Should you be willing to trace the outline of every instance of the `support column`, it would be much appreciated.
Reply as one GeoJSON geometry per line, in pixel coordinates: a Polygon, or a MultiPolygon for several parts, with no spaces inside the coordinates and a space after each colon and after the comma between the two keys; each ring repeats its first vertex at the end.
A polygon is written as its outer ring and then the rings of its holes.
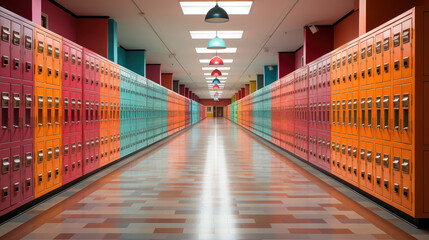
{"type": "Polygon", "coordinates": [[[188,94],[188,98],[191,99],[192,99],[192,91],[189,91],[188,94]]]}
{"type": "Polygon", "coordinates": [[[238,91],[235,95],[236,102],[237,101],[241,98],[239,98],[239,93],[238,91]]]}
{"type": "Polygon", "coordinates": [[[327,27],[318,26],[318,31],[314,35],[308,27],[304,27],[304,61],[306,65],[311,62],[329,52],[333,50],[334,27],[327,27]]]}
{"type": "Polygon", "coordinates": [[[245,96],[248,96],[250,93],[250,84],[245,84],[245,96]]]}
{"type": "Polygon", "coordinates": [[[146,51],[144,50],[126,50],[126,63],[125,67],[126,67],[131,70],[142,76],[146,76],[146,51]]]}
{"type": "Polygon", "coordinates": [[[147,64],[146,67],[146,73],[147,71],[146,78],[147,78],[152,81],[156,83],[161,84],[161,64],[147,64]]]}
{"type": "Polygon", "coordinates": [[[262,74],[257,74],[257,90],[258,90],[264,87],[264,75],[262,74]]]}
{"type": "Polygon", "coordinates": [[[275,81],[278,80],[278,66],[264,66],[264,86],[268,86],[269,85],[275,81]]]}
{"type": "Polygon", "coordinates": [[[183,96],[185,96],[185,85],[184,84],[180,84],[179,87],[179,94],[183,96]]]}
{"type": "Polygon", "coordinates": [[[87,48],[103,57],[108,58],[109,40],[109,17],[80,17],[76,19],[76,42],[86,48],[87,48]]]}
{"type": "Polygon", "coordinates": [[[185,97],[189,98],[189,88],[186,88],[185,86],[185,97]]]}
{"type": "Polygon", "coordinates": [[[234,94],[231,99],[231,103],[235,102],[236,100],[236,96],[234,94]]]}
{"type": "Polygon", "coordinates": [[[174,92],[179,93],[179,80],[173,80],[173,90],[174,92]]]}
{"type": "Polygon", "coordinates": [[[171,73],[162,73],[161,78],[161,85],[170,90],[174,89],[173,88],[173,74],[171,73]]]}
{"type": "Polygon", "coordinates": [[[278,78],[280,79],[295,70],[295,53],[293,52],[279,52],[278,55],[278,78]]]}
{"type": "Polygon", "coordinates": [[[117,23],[115,20],[111,19],[109,19],[108,22],[108,59],[116,63],[118,62],[118,50],[117,31],[117,23]]]}
{"type": "Polygon", "coordinates": [[[256,81],[250,81],[250,94],[251,94],[256,91],[256,81]]]}
{"type": "Polygon", "coordinates": [[[242,88],[241,91],[241,98],[244,98],[246,96],[245,93],[245,88],[242,88]]]}
{"type": "Polygon", "coordinates": [[[2,7],[7,9],[33,22],[41,26],[42,0],[20,0],[22,1],[14,0],[2,0],[1,5],[2,7]]]}

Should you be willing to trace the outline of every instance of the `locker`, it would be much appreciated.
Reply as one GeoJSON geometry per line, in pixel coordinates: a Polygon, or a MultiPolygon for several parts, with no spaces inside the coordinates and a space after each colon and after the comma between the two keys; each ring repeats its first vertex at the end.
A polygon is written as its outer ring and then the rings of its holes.
{"type": "Polygon", "coordinates": [[[46,180],[46,190],[49,190],[54,187],[55,183],[55,178],[54,165],[55,167],[54,161],[55,149],[53,140],[46,140],[45,144],[46,150],[46,160],[44,164],[44,168],[43,171],[44,179],[42,180],[46,180]]]}
{"type": "Polygon", "coordinates": [[[28,81],[33,82],[34,78],[33,69],[33,54],[34,56],[33,50],[34,52],[33,46],[34,26],[30,25],[24,25],[23,28],[24,37],[22,41],[22,56],[21,54],[22,62],[21,64],[22,68],[22,79],[28,81]]]}
{"type": "Polygon", "coordinates": [[[411,125],[412,127],[412,116],[411,109],[413,109],[412,96],[412,84],[405,84],[401,85],[393,86],[393,109],[391,115],[392,123],[391,131],[392,141],[407,144],[412,144],[411,132],[412,133],[411,125]]]}
{"type": "MultiPolygon", "coordinates": [[[[375,50],[374,63],[375,71],[373,72],[374,78],[374,83],[381,83],[383,80],[383,45],[384,41],[382,32],[378,32],[375,36],[375,50]]],[[[386,47],[388,48],[389,47],[389,43],[388,38],[386,42],[386,47]]],[[[368,71],[368,76],[369,74],[369,69],[368,71]]]]}
{"type": "Polygon", "coordinates": [[[391,154],[391,147],[389,146],[383,146],[382,160],[383,172],[383,188],[382,186],[383,192],[383,196],[388,199],[391,199],[392,186],[391,177],[391,172],[392,164],[393,160],[391,154]]]}
{"type": "Polygon", "coordinates": [[[72,173],[70,161],[74,157],[72,153],[71,152],[71,144],[73,141],[73,137],[65,137],[63,136],[62,142],[63,150],[63,154],[62,158],[63,162],[63,172],[62,177],[63,181],[62,181],[64,184],[70,182],[72,178],[72,173]]]}
{"type": "Polygon", "coordinates": [[[413,192],[415,192],[413,188],[414,184],[412,176],[412,166],[414,162],[413,158],[412,157],[412,151],[404,149],[402,149],[402,153],[400,161],[400,170],[402,178],[402,185],[400,188],[399,192],[401,195],[401,200],[402,206],[410,210],[412,210],[412,206],[414,202],[413,196],[415,196],[413,192]]]}
{"type": "Polygon", "coordinates": [[[71,48],[69,44],[65,41],[63,41],[63,47],[62,64],[63,62],[62,69],[63,74],[62,77],[62,87],[72,87],[71,79],[74,71],[71,68],[71,48]]]}
{"type": "Polygon", "coordinates": [[[45,162],[47,161],[46,151],[45,144],[44,140],[35,140],[37,141],[35,145],[35,150],[34,171],[35,192],[35,196],[37,197],[41,196],[41,195],[46,188],[46,175],[44,171],[45,162]]]}
{"type": "Polygon", "coordinates": [[[382,80],[383,82],[387,82],[391,81],[392,71],[393,67],[391,62],[392,60],[391,56],[392,50],[392,46],[391,31],[390,26],[389,28],[383,31],[383,57],[382,76],[382,80]]]}
{"type": "MultiPolygon", "coordinates": [[[[57,86],[61,86],[61,78],[62,74],[61,70],[62,66],[61,60],[62,52],[62,43],[61,38],[57,39],[53,37],[53,45],[52,68],[53,66],[52,81],[53,85],[57,86]]],[[[48,52],[47,56],[48,58],[50,57],[49,50],[49,45],[48,48],[48,52]]],[[[49,70],[48,73],[49,75],[49,70]]]]}
{"type": "Polygon", "coordinates": [[[398,65],[400,65],[401,73],[401,77],[403,78],[407,78],[412,76],[412,72],[414,68],[413,64],[413,60],[412,53],[413,53],[412,44],[411,44],[413,40],[412,37],[413,36],[412,31],[413,27],[412,23],[412,19],[406,19],[402,22],[401,27],[401,36],[400,34],[401,42],[401,48],[402,52],[401,59],[397,59],[403,63],[398,65]]]}
{"type": "Polygon", "coordinates": [[[11,206],[11,173],[12,169],[11,162],[11,152],[10,148],[2,148],[4,149],[0,149],[0,157],[2,166],[1,178],[0,185],[2,193],[1,192],[0,210],[3,210],[11,206]]]}
{"type": "Polygon", "coordinates": [[[33,99],[33,86],[27,85],[23,85],[22,88],[22,93],[21,102],[23,102],[21,109],[23,117],[22,118],[22,140],[28,140],[33,139],[34,134],[33,123],[34,114],[33,99]]]}
{"type": "Polygon", "coordinates": [[[22,158],[21,160],[22,164],[21,164],[23,169],[22,174],[21,186],[23,195],[23,200],[27,200],[33,198],[34,194],[33,192],[34,190],[33,185],[34,187],[34,177],[33,166],[34,162],[33,157],[33,143],[29,143],[22,146],[22,158]]]}
{"type": "Polygon", "coordinates": [[[369,142],[367,142],[366,145],[366,165],[365,169],[367,174],[366,179],[366,183],[365,185],[368,190],[373,191],[375,182],[374,179],[374,173],[376,164],[377,164],[374,159],[374,144],[369,142]]]}
{"type": "Polygon", "coordinates": [[[11,33],[10,38],[11,42],[10,47],[10,61],[9,65],[10,71],[11,71],[10,76],[15,79],[21,79],[22,77],[21,64],[22,66],[21,57],[21,43],[22,27],[21,29],[22,25],[15,20],[11,22],[11,33]]]}
{"type": "Polygon", "coordinates": [[[21,175],[22,161],[21,150],[21,146],[17,145],[19,146],[15,146],[11,147],[10,166],[9,166],[11,174],[11,183],[9,193],[10,191],[11,199],[11,205],[14,205],[22,201],[22,196],[21,181],[22,177],[21,175]]]}
{"type": "Polygon", "coordinates": [[[373,89],[368,89],[370,90],[364,90],[360,91],[360,98],[359,111],[360,109],[359,118],[359,124],[360,126],[359,131],[359,135],[363,137],[365,137],[372,138],[373,136],[374,120],[373,121],[374,111],[374,98],[373,89]]]}
{"type": "Polygon", "coordinates": [[[390,95],[390,87],[375,89],[374,93],[375,95],[375,109],[376,107],[375,115],[374,132],[375,138],[383,140],[390,140],[390,103],[391,102],[390,95]]]}
{"type": "Polygon", "coordinates": [[[11,117],[11,102],[10,85],[11,84],[7,83],[0,82],[1,100],[1,116],[2,122],[0,139],[0,143],[7,143],[11,141],[11,125],[10,121],[11,117]]]}
{"type": "Polygon", "coordinates": [[[361,63],[364,62],[362,57],[365,57],[366,61],[365,59],[366,68],[362,68],[361,71],[361,85],[370,85],[374,83],[374,67],[375,69],[374,63],[375,53],[374,48],[375,50],[374,39],[374,38],[375,37],[371,36],[366,39],[366,40],[360,42],[364,42],[366,47],[366,51],[362,53],[362,49],[361,52],[361,63]],[[366,57],[364,56],[365,54],[366,53],[366,57]]]}
{"type": "Polygon", "coordinates": [[[3,16],[0,16],[1,32],[2,30],[1,36],[1,40],[2,44],[0,46],[0,52],[2,56],[1,62],[2,61],[0,69],[0,76],[3,77],[11,77],[11,44],[12,46],[11,39],[11,33],[12,35],[11,28],[11,20],[8,19],[3,16]]]}

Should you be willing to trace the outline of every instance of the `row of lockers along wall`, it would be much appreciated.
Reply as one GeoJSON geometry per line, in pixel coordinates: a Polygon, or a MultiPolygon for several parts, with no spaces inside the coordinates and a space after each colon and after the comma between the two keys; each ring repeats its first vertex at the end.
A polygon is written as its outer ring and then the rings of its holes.
{"type": "Polygon", "coordinates": [[[426,9],[414,8],[373,30],[312,62],[275,82],[236,102],[225,108],[224,115],[231,120],[301,158],[331,173],[391,206],[414,218],[429,218],[429,130],[423,124],[429,122],[427,110],[429,99],[428,68],[424,68],[424,61],[428,61],[429,54],[422,49],[425,42],[424,33],[429,32],[428,26],[423,24],[423,18],[427,13],[426,9]]]}
{"type": "Polygon", "coordinates": [[[68,40],[28,21],[0,7],[0,23],[1,27],[0,52],[1,59],[0,76],[1,108],[0,153],[1,164],[0,189],[0,216],[98,168],[121,158],[189,126],[197,122],[205,117],[205,108],[192,100],[179,95],[68,40]]]}

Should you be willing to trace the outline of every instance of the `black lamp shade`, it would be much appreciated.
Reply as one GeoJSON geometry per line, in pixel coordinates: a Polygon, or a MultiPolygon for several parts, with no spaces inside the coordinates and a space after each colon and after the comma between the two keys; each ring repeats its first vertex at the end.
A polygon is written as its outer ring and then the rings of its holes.
{"type": "Polygon", "coordinates": [[[207,14],[206,13],[205,21],[209,23],[224,23],[229,21],[229,17],[226,11],[222,8],[217,5],[219,4],[216,4],[216,6],[209,10],[207,14]]]}

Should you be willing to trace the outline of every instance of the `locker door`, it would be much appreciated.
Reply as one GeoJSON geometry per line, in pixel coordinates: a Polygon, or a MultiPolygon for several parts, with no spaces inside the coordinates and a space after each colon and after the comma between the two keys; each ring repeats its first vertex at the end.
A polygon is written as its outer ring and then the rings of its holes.
{"type": "Polygon", "coordinates": [[[45,163],[47,160],[46,150],[45,146],[45,142],[43,140],[41,141],[36,142],[35,153],[34,167],[35,173],[34,175],[35,179],[34,178],[35,186],[35,193],[36,197],[39,196],[45,190],[46,186],[46,178],[47,178],[44,171],[45,167],[45,163]]]}
{"type": "MultiPolygon", "coordinates": [[[[347,61],[347,49],[343,49],[341,55],[341,63],[340,70],[341,68],[340,83],[341,89],[344,89],[349,87],[349,83],[348,85],[347,80],[348,82],[347,77],[348,72],[347,61]]],[[[338,62],[338,59],[337,60],[338,62]]]]}
{"type": "Polygon", "coordinates": [[[401,66],[402,52],[401,47],[401,27],[402,27],[401,23],[398,24],[393,26],[392,29],[392,36],[393,34],[392,41],[392,62],[390,63],[392,67],[392,73],[391,75],[393,80],[397,80],[402,78],[401,75],[402,75],[401,66]]]}
{"type": "Polygon", "coordinates": [[[72,168],[74,163],[75,169],[75,177],[79,177],[82,176],[83,172],[83,160],[84,162],[83,156],[84,158],[83,153],[84,149],[83,148],[83,139],[82,135],[77,135],[75,138],[77,147],[76,148],[76,159],[72,159],[72,168]]]}
{"type": "Polygon", "coordinates": [[[23,156],[22,163],[23,170],[22,175],[22,181],[21,179],[22,185],[23,199],[25,200],[31,198],[33,195],[33,190],[34,182],[33,175],[34,177],[33,166],[33,153],[34,149],[33,148],[33,144],[27,144],[22,146],[22,158],[23,156]]]}
{"type": "Polygon", "coordinates": [[[63,91],[62,97],[63,99],[63,112],[64,110],[63,117],[64,117],[63,122],[62,131],[63,129],[63,134],[71,132],[72,124],[72,115],[71,110],[72,112],[71,105],[72,107],[71,101],[72,103],[72,97],[69,96],[72,94],[72,93],[68,91],[63,91]]]}
{"type": "MultiPolygon", "coordinates": [[[[374,83],[381,83],[383,80],[383,33],[381,32],[376,34],[375,39],[375,51],[374,64],[375,70],[373,71],[374,79],[374,83]]],[[[368,67],[368,76],[370,71],[368,67]]],[[[388,44],[388,40],[386,43],[388,47],[389,46],[388,44]]]]}
{"type": "Polygon", "coordinates": [[[345,173],[348,180],[354,181],[353,166],[353,141],[350,139],[344,139],[344,141],[346,144],[346,153],[344,156],[346,160],[345,165],[345,173]]]}
{"type": "Polygon", "coordinates": [[[87,54],[89,53],[84,53],[83,65],[83,89],[87,90],[91,90],[90,79],[90,56],[87,54]]]}
{"type": "Polygon", "coordinates": [[[402,206],[406,208],[411,210],[412,208],[413,201],[412,196],[414,195],[413,192],[413,184],[412,171],[411,173],[413,160],[412,157],[412,152],[408,150],[404,149],[402,149],[401,169],[402,181],[402,189],[400,189],[400,193],[402,194],[402,206]]]}
{"type": "Polygon", "coordinates": [[[341,147],[340,152],[340,162],[339,169],[341,173],[343,179],[348,179],[349,175],[347,173],[347,165],[348,161],[347,154],[348,143],[348,139],[342,138],[340,138],[341,147]]]}
{"type": "Polygon", "coordinates": [[[33,118],[34,114],[33,109],[33,86],[23,85],[22,88],[22,96],[21,101],[23,101],[22,108],[22,115],[23,113],[22,122],[22,140],[32,139],[33,137],[34,132],[33,127],[33,118]]]}
{"type": "MultiPolygon", "coordinates": [[[[366,68],[367,68],[365,72],[366,83],[369,84],[373,84],[374,82],[374,37],[371,37],[366,40],[366,45],[367,49],[366,54],[366,68]]],[[[361,75],[362,77],[362,72],[361,75]]]]}
{"type": "Polygon", "coordinates": [[[10,77],[11,72],[11,68],[10,66],[12,65],[11,60],[11,21],[2,16],[0,17],[1,31],[1,43],[0,47],[1,61],[0,72],[0,76],[5,77],[10,77]]]}
{"type": "MultiPolygon", "coordinates": [[[[69,51],[68,62],[70,67],[68,76],[70,87],[74,88],[78,88],[77,79],[77,63],[76,48],[72,46],[71,46],[69,51]]],[[[63,45],[63,50],[64,54],[66,50],[65,48],[65,45],[63,45]]],[[[66,69],[62,69],[63,73],[65,70],[66,69]]],[[[64,58],[63,60],[63,66],[64,64],[64,58]]]]}
{"type": "Polygon", "coordinates": [[[72,172],[72,168],[70,163],[73,156],[71,149],[71,145],[73,141],[73,137],[63,137],[63,159],[62,157],[63,163],[63,172],[62,177],[64,182],[69,182],[71,179],[72,172]]]}
{"type": "MultiPolygon", "coordinates": [[[[367,41],[370,41],[368,40],[361,40],[359,43],[359,59],[360,57],[359,66],[360,66],[359,71],[360,79],[360,83],[362,86],[370,84],[369,83],[367,77],[367,53],[367,41]]],[[[372,46],[371,49],[372,51],[372,46]]]]}
{"type": "Polygon", "coordinates": [[[375,167],[377,164],[374,159],[374,154],[375,156],[374,149],[374,145],[375,144],[367,142],[369,143],[366,143],[366,164],[365,168],[366,172],[366,188],[373,192],[374,188],[375,180],[376,178],[374,176],[375,171],[375,167]]]}
{"type": "Polygon", "coordinates": [[[331,91],[335,91],[337,89],[336,84],[336,79],[337,75],[336,68],[336,54],[333,53],[331,56],[331,62],[330,64],[332,68],[331,73],[331,77],[329,81],[331,81],[331,91]]]}
{"type": "Polygon", "coordinates": [[[12,21],[11,24],[11,34],[10,39],[11,37],[10,52],[10,63],[11,77],[17,79],[22,79],[22,75],[21,66],[22,62],[21,55],[21,36],[22,34],[21,29],[21,25],[14,21],[12,21]]]}
{"type": "Polygon", "coordinates": [[[359,165],[360,187],[363,188],[367,188],[367,184],[366,177],[367,173],[368,173],[366,169],[367,165],[372,163],[367,163],[366,160],[367,143],[363,141],[361,141],[359,145],[359,165]]]}
{"type": "Polygon", "coordinates": [[[412,41],[413,43],[412,34],[412,19],[406,19],[406,20],[402,22],[401,44],[402,54],[400,62],[402,62],[401,70],[402,74],[402,78],[412,77],[413,62],[412,53],[412,41]]]}
{"type": "Polygon", "coordinates": [[[99,92],[100,92],[100,61],[98,57],[97,57],[95,58],[94,59],[95,68],[94,71],[94,91],[99,92]]]}
{"type": "Polygon", "coordinates": [[[393,202],[398,203],[396,204],[402,205],[402,197],[401,192],[402,188],[401,169],[401,165],[402,149],[393,147],[395,148],[392,148],[392,155],[393,159],[392,164],[392,198],[393,202]]]}
{"type": "Polygon", "coordinates": [[[351,134],[357,137],[358,135],[358,97],[359,95],[357,91],[354,92],[349,95],[352,101],[351,122],[351,134]]]}
{"type": "Polygon", "coordinates": [[[391,35],[391,31],[390,28],[383,32],[383,63],[382,70],[383,74],[382,75],[383,79],[382,80],[383,82],[387,82],[391,80],[392,69],[393,69],[391,61],[392,45],[391,35]]]}
{"type": "Polygon", "coordinates": [[[61,134],[61,126],[62,116],[63,112],[62,112],[60,100],[61,98],[61,91],[59,90],[53,90],[54,104],[53,108],[54,108],[53,112],[54,116],[53,123],[53,132],[56,136],[57,135],[61,134]]]}
{"type": "Polygon", "coordinates": [[[50,35],[46,35],[46,39],[45,37],[46,43],[46,50],[45,61],[44,61],[46,72],[45,70],[44,74],[46,77],[46,83],[49,84],[55,84],[54,79],[54,71],[55,73],[53,56],[54,54],[54,41],[50,35]]]}
{"type": "Polygon", "coordinates": [[[76,99],[75,109],[75,127],[74,131],[77,132],[81,132],[82,130],[82,123],[84,122],[83,111],[83,105],[82,107],[83,101],[83,95],[81,92],[77,92],[74,94],[76,99]]]}
{"type": "Polygon", "coordinates": [[[382,158],[383,170],[383,183],[382,181],[383,187],[382,186],[383,192],[383,196],[388,199],[391,199],[391,195],[392,189],[391,191],[392,186],[391,179],[391,171],[393,159],[392,155],[390,146],[383,146],[383,154],[382,158]]]}
{"type": "Polygon", "coordinates": [[[378,144],[375,144],[375,192],[380,195],[383,195],[383,160],[382,162],[383,156],[383,146],[378,144]]]}
{"type": "Polygon", "coordinates": [[[23,38],[24,43],[22,49],[22,68],[23,74],[22,76],[24,80],[33,81],[33,69],[32,71],[33,65],[33,38],[34,32],[33,34],[33,29],[25,26],[23,26],[24,40],[23,38]]]}
{"type": "Polygon", "coordinates": [[[46,104],[46,113],[45,117],[46,119],[45,132],[45,136],[51,136],[53,135],[54,115],[54,103],[53,90],[48,88],[46,90],[45,88],[46,104]]]}
{"type": "Polygon", "coordinates": [[[70,46],[67,44],[63,44],[63,48],[62,63],[63,63],[62,68],[62,73],[63,71],[62,78],[62,86],[65,87],[74,87],[71,81],[73,72],[71,69],[71,58],[72,52],[70,46]]]}
{"type": "Polygon", "coordinates": [[[11,205],[11,173],[12,169],[11,162],[11,155],[10,148],[3,148],[5,149],[0,149],[0,156],[2,167],[0,178],[0,185],[2,193],[1,194],[0,206],[0,210],[3,210],[7,208],[11,205]]]}
{"type": "Polygon", "coordinates": [[[49,189],[53,187],[54,185],[54,180],[55,176],[54,169],[54,144],[53,140],[49,140],[45,142],[46,146],[46,158],[44,172],[43,176],[44,175],[45,176],[44,180],[46,180],[46,189],[49,189]]]}
{"type": "Polygon", "coordinates": [[[356,44],[352,47],[351,51],[352,49],[351,55],[352,53],[352,68],[349,74],[351,74],[352,87],[358,87],[359,85],[359,80],[358,82],[359,77],[358,72],[359,68],[358,55],[358,44],[356,44]]]}
{"type": "Polygon", "coordinates": [[[393,94],[392,127],[392,141],[397,142],[408,144],[412,144],[411,131],[411,118],[412,100],[411,102],[412,84],[403,84],[405,85],[393,86],[393,94]]]}
{"type": "Polygon", "coordinates": [[[22,201],[21,182],[22,165],[21,146],[15,146],[11,148],[10,168],[11,176],[11,183],[9,193],[10,191],[11,199],[11,205],[13,205],[21,201],[22,201]]]}
{"type": "Polygon", "coordinates": [[[35,75],[35,81],[39,83],[46,83],[46,74],[45,76],[46,68],[44,59],[45,55],[46,47],[45,34],[40,31],[36,31],[35,40],[37,44],[35,47],[35,54],[34,61],[36,69],[34,69],[35,75]]]}
{"type": "Polygon", "coordinates": [[[353,79],[353,51],[355,46],[354,45],[347,47],[346,58],[346,66],[345,64],[346,70],[346,77],[345,82],[346,88],[349,88],[354,87],[355,83],[353,79]]]}
{"type": "Polygon", "coordinates": [[[352,154],[351,152],[352,164],[352,170],[351,168],[352,179],[355,183],[356,186],[358,186],[359,178],[359,171],[358,173],[359,167],[359,157],[358,159],[359,153],[358,154],[359,148],[359,146],[358,141],[353,139],[351,142],[352,150],[351,148],[352,154]]]}
{"type": "Polygon", "coordinates": [[[61,185],[62,173],[62,164],[61,143],[61,139],[56,139],[53,141],[54,153],[53,167],[54,181],[54,185],[57,186],[61,185]]]}
{"type": "Polygon", "coordinates": [[[99,64],[99,80],[100,92],[103,94],[107,94],[105,86],[106,85],[105,80],[105,70],[104,72],[105,63],[104,61],[100,61],[99,64]]]}
{"type": "Polygon", "coordinates": [[[77,79],[76,83],[76,87],[80,89],[83,89],[84,81],[84,69],[85,69],[83,65],[83,56],[82,49],[77,49],[76,52],[76,59],[77,57],[76,66],[76,75],[77,75],[76,79],[77,79]]]}
{"type": "Polygon", "coordinates": [[[11,130],[13,127],[11,121],[11,115],[12,111],[11,109],[12,103],[11,98],[12,98],[10,89],[11,87],[12,86],[8,83],[0,83],[1,99],[1,119],[0,142],[3,143],[7,143],[11,141],[11,130]]]}
{"type": "Polygon", "coordinates": [[[57,86],[61,86],[61,75],[62,77],[61,65],[62,47],[61,48],[62,43],[57,39],[53,39],[53,56],[52,58],[53,64],[52,66],[54,70],[53,75],[53,81],[52,83],[57,86]]]}

